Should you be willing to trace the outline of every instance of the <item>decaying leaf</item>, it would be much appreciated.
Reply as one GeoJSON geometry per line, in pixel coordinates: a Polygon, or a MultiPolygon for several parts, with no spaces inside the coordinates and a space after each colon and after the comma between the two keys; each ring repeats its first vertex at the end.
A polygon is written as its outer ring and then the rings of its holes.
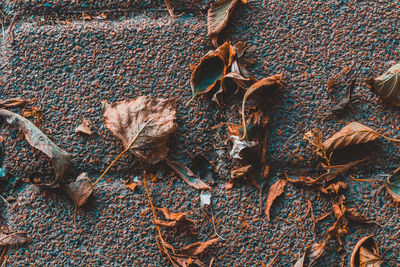
{"type": "Polygon", "coordinates": [[[130,189],[131,191],[135,191],[136,186],[137,188],[137,183],[136,182],[133,182],[125,184],[126,188],[130,189]]]}
{"type": "Polygon", "coordinates": [[[197,256],[203,253],[209,246],[217,244],[219,240],[219,238],[213,238],[215,239],[211,239],[204,242],[197,242],[184,247],[180,249],[181,253],[182,253],[188,256],[197,256]]]}
{"type": "Polygon", "coordinates": [[[35,97],[29,100],[24,99],[20,97],[16,97],[18,98],[4,99],[0,99],[0,108],[12,108],[20,106],[24,106],[35,101],[37,97],[35,97]]]}
{"type": "Polygon", "coordinates": [[[270,210],[275,199],[281,195],[284,191],[284,189],[288,181],[285,179],[280,179],[274,183],[270,188],[268,194],[265,210],[265,212],[268,222],[270,219],[270,210]]]}
{"type": "Polygon", "coordinates": [[[323,145],[326,151],[331,151],[345,147],[349,145],[353,145],[358,144],[369,142],[377,139],[380,135],[375,131],[371,128],[357,122],[351,122],[340,130],[340,131],[336,133],[331,137],[323,142],[323,145]]]}
{"type": "Polygon", "coordinates": [[[192,170],[195,174],[197,176],[211,184],[215,183],[214,175],[214,171],[212,166],[209,160],[206,159],[204,155],[200,154],[196,154],[192,159],[192,164],[191,162],[192,170]]]}
{"type": "Polygon", "coordinates": [[[345,94],[343,98],[332,108],[333,113],[339,113],[343,111],[346,108],[350,101],[351,95],[353,92],[354,91],[357,79],[356,78],[352,78],[354,79],[346,86],[345,90],[345,94]]]}
{"type": "Polygon", "coordinates": [[[187,226],[195,225],[195,223],[192,219],[188,218],[186,213],[174,213],[170,212],[168,208],[164,207],[165,208],[161,208],[157,209],[160,210],[163,214],[166,219],[167,220],[163,220],[156,218],[154,220],[157,225],[168,227],[187,226]]]}
{"type": "Polygon", "coordinates": [[[317,129],[313,129],[313,130],[306,132],[305,136],[304,134],[304,139],[310,142],[314,147],[316,154],[327,160],[328,163],[329,161],[329,159],[327,157],[325,148],[323,144],[323,137],[321,132],[317,129]]]}
{"type": "Polygon", "coordinates": [[[234,180],[238,179],[239,178],[246,177],[253,174],[251,174],[252,167],[251,165],[248,165],[234,169],[231,170],[231,179],[234,180]]]}
{"type": "MultiPolygon", "coordinates": [[[[231,15],[237,4],[241,0],[218,0],[210,5],[208,12],[207,19],[208,37],[211,38],[213,44],[216,48],[218,45],[218,35],[226,26],[231,15]]],[[[246,0],[242,0],[243,4],[247,2],[246,0]]]]}
{"type": "Polygon", "coordinates": [[[211,187],[204,182],[199,179],[193,172],[192,170],[180,163],[179,163],[166,159],[166,161],[167,165],[173,169],[178,176],[188,184],[193,187],[197,189],[204,190],[211,190],[211,187]]]}
{"type": "Polygon", "coordinates": [[[400,106],[400,63],[392,66],[384,73],[380,76],[367,80],[367,84],[369,84],[372,91],[378,95],[382,100],[391,105],[396,106],[400,106]]]}
{"type": "Polygon", "coordinates": [[[400,202],[400,167],[394,171],[387,179],[387,180],[384,184],[385,187],[387,191],[393,199],[394,201],[399,202],[400,202]]]}
{"type": "Polygon", "coordinates": [[[21,131],[24,135],[28,143],[33,147],[41,151],[47,155],[52,161],[55,171],[55,178],[52,182],[48,183],[43,183],[37,184],[38,186],[49,187],[58,187],[63,181],[66,173],[72,165],[69,154],[65,151],[60,148],[55,144],[41,131],[33,124],[25,118],[17,114],[10,111],[4,109],[0,109],[0,123],[3,119],[3,121],[11,126],[15,127],[21,131]]]}
{"type": "Polygon", "coordinates": [[[326,189],[327,191],[338,194],[340,190],[345,189],[347,189],[347,184],[344,182],[338,181],[340,182],[330,184],[326,189]]]}
{"type": "Polygon", "coordinates": [[[311,244],[313,245],[307,247],[302,257],[298,259],[294,266],[295,267],[309,267],[314,266],[323,253],[325,249],[326,244],[326,240],[323,241],[318,243],[311,244]]]}
{"type": "Polygon", "coordinates": [[[76,133],[83,133],[88,135],[92,135],[93,134],[91,130],[91,126],[92,124],[89,120],[84,117],[81,118],[81,123],[75,130],[76,133]]]}
{"type": "Polygon", "coordinates": [[[200,197],[200,205],[201,207],[206,206],[210,206],[211,204],[211,199],[212,195],[211,191],[207,191],[209,190],[201,192],[200,197]]]}
{"type": "Polygon", "coordinates": [[[0,235],[0,246],[19,246],[23,245],[32,241],[27,235],[27,233],[23,232],[17,232],[15,233],[8,234],[2,233],[0,235]]]}
{"type": "Polygon", "coordinates": [[[64,189],[73,201],[76,207],[78,208],[85,204],[87,200],[91,194],[93,190],[93,187],[89,177],[87,173],[82,173],[77,177],[76,181],[73,182],[69,184],[65,185],[64,189]]]}
{"type": "Polygon", "coordinates": [[[255,141],[251,141],[241,140],[240,136],[232,135],[228,138],[228,141],[231,141],[233,145],[229,155],[234,159],[237,159],[242,160],[243,158],[243,151],[246,149],[252,148],[256,146],[258,143],[255,141]]]}
{"type": "Polygon", "coordinates": [[[285,86],[285,82],[283,80],[283,74],[279,74],[264,78],[260,80],[261,81],[256,82],[250,87],[247,89],[242,102],[242,110],[241,108],[242,116],[242,120],[244,132],[242,137],[241,139],[242,141],[245,137],[246,139],[247,132],[246,121],[245,110],[245,106],[247,98],[253,94],[255,92],[262,89],[274,89],[280,86],[285,86]]]}
{"type": "Polygon", "coordinates": [[[379,248],[372,235],[363,238],[356,244],[352,252],[350,266],[353,267],[379,267],[385,261],[379,254],[379,248]]]}
{"type": "Polygon", "coordinates": [[[170,135],[178,128],[174,121],[176,112],[174,99],[163,99],[147,95],[138,97],[132,100],[119,102],[105,107],[104,115],[105,125],[115,136],[122,140],[124,147],[127,148],[142,127],[146,124],[145,128],[138,138],[135,144],[130,151],[135,155],[151,164],[155,164],[167,156],[169,149],[167,145],[170,135]]]}
{"type": "Polygon", "coordinates": [[[192,97],[188,104],[198,95],[211,91],[221,79],[225,75],[228,68],[232,63],[235,51],[228,41],[224,43],[214,51],[211,51],[201,58],[200,63],[196,65],[191,76],[190,82],[192,91],[192,97]]]}

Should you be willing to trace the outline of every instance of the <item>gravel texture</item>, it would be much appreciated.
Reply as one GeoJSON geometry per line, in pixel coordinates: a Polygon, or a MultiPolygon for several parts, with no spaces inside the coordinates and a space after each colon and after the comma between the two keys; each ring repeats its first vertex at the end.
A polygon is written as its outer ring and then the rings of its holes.
{"type": "MultiPolygon", "coordinates": [[[[172,137],[170,158],[188,163],[189,155],[201,151],[212,161],[219,174],[213,198],[218,233],[224,238],[203,260],[208,261],[215,256],[217,266],[257,266],[268,263],[280,248],[276,266],[291,266],[307,244],[323,239],[325,230],[334,222],[331,217],[318,226],[316,233],[312,233],[310,214],[305,219],[308,198],[312,200],[315,218],[332,208],[325,197],[314,191],[290,185],[272,208],[272,220],[267,222],[265,216],[258,217],[258,191],[250,185],[236,185],[230,190],[223,189],[229,174],[228,148],[224,143],[227,134],[223,126],[216,129],[212,127],[226,121],[238,122],[235,108],[219,109],[207,99],[201,99],[186,108],[185,103],[190,97],[190,64],[196,63],[212,46],[206,35],[206,16],[203,3],[188,7],[177,5],[186,12],[175,20],[170,18],[162,2],[150,4],[142,9],[130,8],[123,12],[113,11],[107,19],[86,21],[74,14],[85,10],[99,12],[120,7],[127,1],[100,1],[83,7],[84,1],[10,1],[3,3],[3,8],[11,18],[16,10],[30,10],[17,18],[12,43],[8,34],[2,37],[0,81],[1,98],[21,96],[25,98],[38,97],[35,105],[43,110],[43,121],[37,125],[72,156],[75,166],[69,175],[71,179],[85,170],[95,179],[121,150],[122,144],[103,126],[101,104],[104,99],[111,103],[140,95],[149,94],[167,98],[176,96],[178,132],[172,137]],[[73,131],[80,123],[81,115],[91,120],[95,134],[92,138],[77,134],[73,131]],[[52,2],[51,11],[41,7],[52,2]]],[[[385,105],[370,92],[363,81],[368,76],[380,74],[400,57],[398,27],[399,23],[398,1],[251,1],[246,5],[239,5],[221,39],[247,42],[248,48],[244,58],[250,71],[258,78],[284,72],[288,85],[271,104],[268,158],[271,168],[270,185],[285,171],[292,175],[308,173],[314,175],[319,172],[318,159],[303,138],[304,132],[317,127],[328,137],[350,121],[359,121],[393,138],[399,138],[399,110],[385,105]],[[359,79],[350,106],[341,117],[332,116],[329,111],[335,104],[327,97],[326,86],[329,79],[346,65],[351,66],[359,79]]],[[[73,230],[73,205],[62,192],[44,192],[30,185],[21,185],[12,195],[17,199],[15,208],[7,207],[3,214],[10,229],[30,231],[33,241],[29,246],[9,249],[8,263],[12,265],[110,265],[163,266],[169,264],[157,249],[150,209],[142,186],[135,193],[125,189],[122,180],[142,175],[143,166],[131,156],[126,156],[111,172],[95,191],[95,197],[78,214],[78,230],[73,230]]],[[[350,185],[345,194],[350,207],[358,207],[363,214],[376,218],[383,227],[351,225],[344,246],[344,264],[348,264],[352,248],[361,236],[374,233],[381,249],[381,254],[389,258],[399,256],[400,223],[399,208],[384,191],[370,201],[379,183],[356,183],[347,176],[340,177],[350,185]]],[[[210,238],[215,232],[199,207],[199,193],[167,172],[150,185],[156,206],[168,206],[174,211],[189,211],[199,222],[199,234],[196,238],[179,233],[169,237],[177,248],[185,242],[210,238]]],[[[341,162],[369,157],[369,161],[350,173],[357,177],[370,178],[392,171],[399,162],[398,145],[382,140],[343,151],[334,160],[341,162]]],[[[35,178],[48,175],[51,169],[43,155],[31,149],[14,131],[7,135],[6,169],[20,178],[35,178]]],[[[337,242],[331,240],[319,266],[341,266],[341,256],[335,250],[337,242]]]]}

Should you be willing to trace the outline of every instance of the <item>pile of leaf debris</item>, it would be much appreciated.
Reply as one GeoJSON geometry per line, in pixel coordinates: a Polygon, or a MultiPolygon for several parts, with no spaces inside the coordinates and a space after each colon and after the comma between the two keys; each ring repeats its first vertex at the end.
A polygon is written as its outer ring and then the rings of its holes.
{"type": "MultiPolygon", "coordinates": [[[[197,65],[193,66],[190,80],[192,96],[187,105],[199,97],[207,97],[218,107],[237,109],[240,121],[226,121],[227,141],[231,146],[228,157],[232,162],[230,177],[231,186],[238,181],[247,181],[257,187],[260,193],[260,216],[264,213],[270,221],[270,211],[274,202],[284,191],[288,183],[324,193],[333,210],[318,218],[311,217],[314,225],[333,215],[336,221],[326,231],[324,239],[305,248],[304,254],[299,258],[294,266],[313,266],[323,253],[327,243],[336,240],[339,245],[338,250],[343,251],[343,239],[347,233],[351,222],[362,224],[380,224],[376,219],[366,217],[359,213],[356,208],[349,207],[343,192],[349,187],[345,182],[337,180],[339,176],[369,159],[357,160],[343,164],[335,164],[332,159],[335,152],[349,146],[362,144],[381,138],[394,142],[400,141],[386,136],[369,127],[357,122],[351,122],[324,141],[322,133],[315,129],[306,133],[304,138],[309,141],[315,152],[321,159],[322,172],[318,177],[300,176],[285,173],[269,188],[265,208],[263,204],[265,188],[268,180],[270,168],[267,161],[268,130],[270,119],[268,109],[270,101],[286,87],[284,73],[277,74],[259,79],[250,73],[242,60],[247,47],[244,42],[233,43],[229,41],[219,42],[220,33],[226,26],[235,7],[246,3],[246,0],[219,0],[210,6],[207,17],[208,23],[208,36],[215,48],[202,57],[197,65]]],[[[192,170],[181,163],[168,159],[170,137],[178,127],[175,121],[176,111],[176,99],[163,99],[148,95],[111,104],[103,102],[103,115],[105,126],[122,142],[124,149],[95,181],[84,172],[72,181],[67,174],[73,167],[70,155],[54,143],[36,126],[41,120],[41,110],[35,106],[24,110],[22,116],[8,109],[31,105],[36,99],[26,100],[19,98],[0,100],[0,127],[6,126],[19,130],[31,146],[39,150],[49,157],[54,168],[54,178],[50,181],[28,181],[42,188],[62,188],[75,204],[74,223],[80,207],[95,193],[95,186],[107,173],[114,164],[128,151],[150,168],[159,163],[172,171],[190,186],[200,191],[201,206],[213,219],[212,206],[212,186],[215,182],[212,164],[202,155],[196,155],[192,160],[192,170]],[[27,118],[34,118],[35,124],[27,118]]],[[[202,256],[210,246],[218,244],[220,238],[217,232],[205,242],[197,242],[178,249],[174,248],[163,236],[163,231],[180,227],[185,231],[194,231],[196,222],[188,217],[187,213],[175,213],[165,208],[158,208],[154,206],[146,180],[147,174],[144,169],[143,181],[133,181],[126,184],[127,188],[134,190],[139,185],[143,185],[152,211],[158,246],[160,250],[170,261],[173,266],[213,266],[214,258],[206,265],[202,260],[202,256]]],[[[373,91],[389,104],[400,106],[400,63],[378,77],[367,81],[373,91]]],[[[359,240],[353,251],[351,258],[351,266],[379,266],[383,262],[396,262],[396,259],[387,259],[379,255],[379,248],[371,235],[359,240]]],[[[344,82],[346,89],[344,97],[336,103],[333,109],[335,113],[343,112],[351,100],[351,94],[355,87],[357,79],[354,75],[350,77],[351,69],[347,67],[330,79],[327,87],[330,95],[344,82]]],[[[1,233],[2,261],[6,256],[7,247],[21,245],[31,241],[25,232],[1,233]]],[[[392,173],[386,181],[380,181],[394,201],[400,202],[400,168],[392,173]]],[[[75,131],[88,136],[92,135],[91,122],[85,118],[81,118],[81,124],[75,131]]],[[[0,137],[0,178],[7,177],[7,171],[3,167],[4,149],[3,138],[0,137]]],[[[164,1],[171,15],[175,17],[170,1],[164,1]]],[[[309,210],[312,210],[312,202],[308,200],[309,210]]]]}

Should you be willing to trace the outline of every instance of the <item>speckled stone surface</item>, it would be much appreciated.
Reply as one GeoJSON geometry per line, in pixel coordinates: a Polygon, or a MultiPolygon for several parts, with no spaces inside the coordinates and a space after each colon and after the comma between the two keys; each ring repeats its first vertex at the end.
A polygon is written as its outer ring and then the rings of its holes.
{"type": "MultiPolygon", "coordinates": [[[[280,249],[275,264],[280,267],[293,265],[308,243],[323,240],[325,230],[333,224],[332,215],[318,226],[316,233],[312,233],[310,214],[305,218],[308,197],[312,201],[314,214],[316,218],[332,208],[326,197],[313,190],[290,185],[272,208],[272,219],[269,223],[264,216],[258,217],[258,191],[250,185],[236,185],[230,190],[223,189],[229,174],[228,145],[224,144],[227,134],[224,126],[212,129],[222,121],[239,122],[236,108],[219,109],[205,97],[185,108],[191,94],[189,82],[191,65],[213,47],[206,35],[206,15],[202,6],[182,8],[185,12],[175,20],[170,18],[162,2],[149,4],[146,8],[110,13],[108,19],[84,21],[75,11],[111,9],[107,1],[99,2],[96,7],[84,7],[81,1],[55,1],[53,9],[69,18],[52,15],[40,6],[49,1],[40,1],[39,8],[17,18],[12,44],[7,36],[2,36],[1,98],[20,96],[27,98],[38,96],[35,104],[43,110],[43,121],[38,126],[60,146],[71,154],[75,166],[69,174],[70,179],[87,170],[94,181],[121,150],[122,144],[103,126],[101,104],[104,99],[111,103],[145,94],[177,98],[177,121],[179,128],[171,139],[170,158],[187,163],[190,154],[202,151],[212,162],[219,172],[213,198],[218,232],[224,239],[203,259],[206,263],[214,256],[217,266],[259,266],[268,263],[280,249]],[[89,138],[73,132],[80,123],[81,115],[91,120],[95,134],[89,138]]],[[[311,128],[319,128],[327,138],[350,121],[358,121],[394,138],[399,138],[399,109],[386,106],[365,86],[364,79],[381,73],[400,57],[398,26],[400,21],[397,1],[331,1],[323,2],[309,1],[251,1],[246,5],[240,4],[220,40],[246,41],[248,46],[244,59],[249,70],[258,78],[284,72],[288,85],[271,104],[267,160],[271,166],[270,185],[285,171],[294,176],[308,172],[311,176],[320,173],[319,160],[302,136],[311,128]],[[332,116],[330,110],[336,104],[327,96],[326,85],[329,79],[345,66],[350,66],[359,79],[350,106],[340,117],[332,116]]],[[[110,173],[94,192],[94,197],[78,214],[77,230],[73,229],[73,205],[62,192],[43,192],[30,185],[21,185],[12,195],[17,199],[15,208],[6,207],[3,214],[10,229],[30,231],[33,241],[29,246],[9,249],[8,265],[106,265],[165,266],[169,261],[158,250],[149,206],[142,185],[134,192],[128,191],[121,181],[142,174],[143,166],[131,156],[126,156],[110,173]]],[[[348,265],[352,248],[362,236],[374,233],[384,256],[394,258],[399,255],[400,223],[399,208],[384,191],[371,200],[379,184],[375,182],[357,183],[349,179],[350,175],[360,178],[376,178],[395,169],[399,161],[398,145],[381,140],[339,152],[334,160],[340,163],[367,157],[371,160],[338,179],[348,182],[349,188],[345,193],[349,207],[356,207],[368,217],[376,217],[382,227],[351,224],[344,240],[344,263],[348,265]]],[[[205,240],[214,234],[212,226],[200,210],[199,193],[167,172],[150,185],[155,204],[160,207],[166,206],[175,211],[188,211],[199,223],[198,237],[165,233],[177,248],[194,240],[205,240]]],[[[34,151],[12,131],[6,138],[7,150],[6,167],[9,172],[21,178],[45,176],[52,170],[45,157],[34,151]]],[[[318,266],[341,266],[341,256],[336,252],[337,242],[332,239],[318,266]]],[[[29,7],[34,1],[9,1],[2,5],[10,16],[19,8],[29,7]]]]}

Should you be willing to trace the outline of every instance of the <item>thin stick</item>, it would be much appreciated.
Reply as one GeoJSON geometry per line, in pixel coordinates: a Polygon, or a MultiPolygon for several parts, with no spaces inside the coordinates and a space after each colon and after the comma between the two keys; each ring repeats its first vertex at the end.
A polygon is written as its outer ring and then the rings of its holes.
{"type": "Polygon", "coordinates": [[[271,262],[266,266],[268,267],[272,267],[274,263],[274,262],[279,254],[280,252],[280,250],[278,250],[275,255],[271,262]]]}
{"type": "Polygon", "coordinates": [[[76,217],[78,208],[75,204],[74,216],[73,214],[74,226],[75,229],[76,227],[76,217]]]}
{"type": "Polygon", "coordinates": [[[351,179],[355,181],[366,182],[379,181],[381,180],[375,179],[365,179],[359,178],[361,179],[355,178],[351,176],[351,179]]]}
{"type": "Polygon", "coordinates": [[[176,17],[170,4],[170,0],[164,0],[166,6],[169,13],[172,18],[176,18],[176,17]]]}
{"type": "Polygon", "coordinates": [[[193,95],[190,99],[190,100],[184,105],[187,106],[196,98],[197,94],[193,95]]]}
{"type": "Polygon", "coordinates": [[[137,140],[140,135],[144,129],[150,121],[148,121],[139,131],[131,142],[129,146],[114,159],[113,161],[102,174],[92,185],[94,187],[101,179],[109,170],[115,163],[118,159],[122,157],[122,155],[126,153],[133,145],[137,140]]]}

